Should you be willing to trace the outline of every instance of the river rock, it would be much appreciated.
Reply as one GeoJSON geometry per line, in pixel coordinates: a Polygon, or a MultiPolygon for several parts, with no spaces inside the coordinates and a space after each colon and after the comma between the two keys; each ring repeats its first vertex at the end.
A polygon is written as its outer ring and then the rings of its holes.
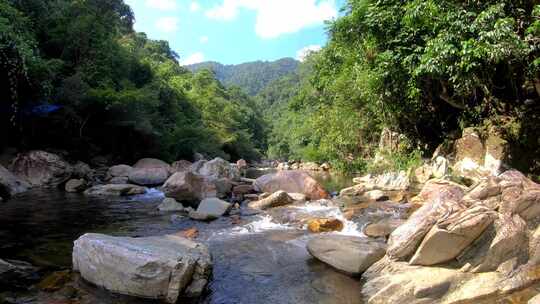
{"type": "Polygon", "coordinates": [[[251,193],[254,191],[253,187],[254,186],[245,184],[243,185],[238,185],[233,188],[232,192],[236,195],[243,195],[251,193]]]}
{"type": "Polygon", "coordinates": [[[180,161],[173,162],[172,166],[171,164],[172,173],[181,172],[187,171],[191,169],[192,163],[186,160],[178,160],[180,161]]]}
{"type": "Polygon", "coordinates": [[[91,180],[94,174],[94,172],[89,165],[81,161],[77,161],[72,167],[73,168],[73,172],[72,177],[75,177],[81,179],[91,180]]]}
{"type": "Polygon", "coordinates": [[[317,259],[341,271],[351,275],[358,275],[365,271],[370,266],[384,256],[385,252],[385,244],[377,241],[353,236],[333,235],[317,236],[310,240],[307,245],[307,249],[310,254],[317,259]]]}
{"type": "Polygon", "coordinates": [[[110,179],[117,177],[128,177],[131,173],[133,171],[133,167],[127,165],[121,164],[120,165],[116,165],[109,168],[107,172],[107,177],[110,179]]]}
{"type": "Polygon", "coordinates": [[[186,171],[184,172],[178,172],[174,174],[167,180],[163,186],[163,191],[167,197],[171,197],[179,201],[191,201],[200,200],[211,197],[217,197],[217,191],[215,183],[200,175],[190,171],[186,171]]]}
{"type": "Polygon", "coordinates": [[[184,210],[184,208],[182,204],[178,203],[175,199],[171,198],[164,198],[162,202],[157,207],[159,211],[166,212],[180,212],[184,210]]]}
{"type": "Polygon", "coordinates": [[[33,187],[55,187],[67,181],[71,177],[73,170],[72,166],[61,157],[61,156],[43,151],[36,150],[25,153],[21,153],[14,159],[11,167],[11,171],[20,178],[26,181],[33,187]]]}
{"type": "Polygon", "coordinates": [[[85,180],[83,179],[72,179],[68,181],[65,186],[65,191],[74,193],[77,192],[81,192],[85,190],[87,186],[87,184],[85,180]]]}
{"type": "Polygon", "coordinates": [[[231,208],[231,204],[217,198],[207,198],[203,200],[202,200],[199,205],[196,211],[201,214],[206,214],[213,217],[219,217],[223,215],[231,208]]]}
{"type": "Polygon", "coordinates": [[[211,221],[216,219],[219,217],[210,214],[199,212],[194,210],[190,210],[188,213],[188,215],[191,219],[201,221],[211,221]]]}
{"type": "Polygon", "coordinates": [[[278,191],[265,198],[249,203],[248,206],[253,209],[260,209],[262,210],[270,208],[282,206],[290,204],[294,202],[292,198],[284,191],[278,191]]]}
{"type": "Polygon", "coordinates": [[[211,257],[207,248],[203,245],[181,237],[172,235],[140,238],[116,237],[100,234],[89,233],[82,236],[74,242],[73,255],[73,270],[80,272],[84,279],[96,285],[117,293],[133,296],[163,300],[169,303],[176,303],[180,297],[196,297],[200,296],[208,281],[212,266],[211,257]]]}
{"type": "Polygon", "coordinates": [[[338,219],[334,218],[317,218],[313,219],[309,219],[307,223],[307,227],[309,231],[313,233],[317,233],[337,231],[342,231],[344,227],[344,225],[342,221],[338,219]]]}
{"type": "Polygon", "coordinates": [[[375,223],[370,223],[364,227],[363,232],[366,236],[378,238],[376,237],[386,237],[390,235],[394,230],[405,222],[405,219],[391,218],[387,218],[375,223]]]}
{"type": "Polygon", "coordinates": [[[300,165],[300,169],[304,170],[313,171],[317,171],[321,170],[320,166],[316,163],[312,162],[307,162],[305,163],[301,163],[300,165]]]}
{"type": "Polygon", "coordinates": [[[225,178],[235,181],[238,181],[240,178],[240,173],[238,169],[227,161],[220,158],[216,158],[210,161],[204,161],[196,171],[198,173],[208,178],[214,179],[225,178]]]}
{"type": "Polygon", "coordinates": [[[222,178],[214,179],[210,178],[211,180],[215,185],[217,193],[217,197],[224,198],[228,196],[231,192],[233,187],[233,184],[231,180],[227,178],[222,178]]]}
{"type": "Polygon", "coordinates": [[[4,167],[0,165],[0,196],[13,196],[20,193],[27,191],[30,186],[30,184],[14,175],[4,167]]]}
{"type": "Polygon", "coordinates": [[[146,193],[147,188],[140,186],[129,184],[108,184],[104,185],[97,185],[90,188],[83,192],[87,196],[128,196],[146,193]]]}
{"type": "Polygon", "coordinates": [[[264,175],[256,179],[253,185],[255,190],[259,192],[268,192],[272,193],[280,190],[291,193],[302,193],[306,195],[308,199],[313,200],[327,198],[330,196],[327,192],[317,181],[304,171],[290,170],[288,171],[279,171],[276,173],[264,175]]]}
{"type": "Polygon", "coordinates": [[[129,178],[128,177],[120,176],[119,177],[115,177],[111,178],[108,182],[110,184],[128,184],[129,180],[129,178]]]}
{"type": "Polygon", "coordinates": [[[172,171],[171,166],[167,163],[161,160],[153,158],[145,158],[138,160],[133,166],[133,168],[138,169],[163,168],[169,172],[171,172],[172,171]]]}
{"type": "Polygon", "coordinates": [[[169,176],[169,169],[161,167],[156,167],[152,168],[134,168],[129,175],[129,182],[139,185],[146,186],[155,186],[163,184],[167,180],[169,176]]]}

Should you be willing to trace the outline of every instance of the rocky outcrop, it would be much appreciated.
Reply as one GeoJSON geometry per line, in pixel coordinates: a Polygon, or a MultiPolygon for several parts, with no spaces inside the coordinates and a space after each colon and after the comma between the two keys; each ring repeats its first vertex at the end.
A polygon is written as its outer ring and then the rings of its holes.
{"type": "Polygon", "coordinates": [[[421,194],[422,206],[402,225],[391,233],[386,257],[369,268],[364,275],[366,281],[361,292],[369,297],[369,303],[503,303],[517,297],[513,295],[540,283],[540,233],[538,227],[540,220],[540,186],[516,171],[508,171],[498,176],[484,179],[464,195],[462,189],[455,185],[429,182],[421,194]]]}
{"type": "Polygon", "coordinates": [[[11,170],[14,174],[34,187],[55,187],[67,181],[71,177],[73,170],[72,166],[61,157],[61,156],[43,151],[30,151],[30,152],[18,154],[12,163],[11,170]]]}
{"type": "Polygon", "coordinates": [[[378,238],[376,237],[386,237],[390,235],[394,230],[405,222],[405,220],[397,218],[387,218],[379,221],[375,223],[370,223],[364,227],[363,232],[366,236],[378,238]]]}
{"type": "Polygon", "coordinates": [[[207,248],[203,245],[178,236],[164,236],[140,238],[116,237],[100,234],[89,233],[82,236],[74,242],[73,255],[73,269],[79,272],[84,279],[96,285],[117,293],[133,296],[163,300],[169,303],[176,303],[180,297],[196,297],[200,295],[207,284],[212,267],[211,258],[207,248]]]}
{"type": "Polygon", "coordinates": [[[13,196],[27,191],[30,186],[30,184],[25,181],[20,179],[5,168],[0,165],[0,196],[13,196]]]}
{"type": "Polygon", "coordinates": [[[304,171],[294,171],[280,171],[276,173],[262,176],[256,179],[253,186],[256,191],[273,193],[280,190],[291,193],[303,193],[311,200],[316,200],[330,197],[329,195],[323,187],[317,181],[304,171]]]}
{"type": "Polygon", "coordinates": [[[90,188],[84,191],[84,195],[89,196],[98,196],[96,197],[103,196],[128,196],[147,193],[147,188],[140,186],[129,184],[108,184],[104,185],[97,185],[90,188]]]}
{"type": "Polygon", "coordinates": [[[181,172],[187,171],[191,169],[192,163],[186,160],[178,160],[180,161],[173,162],[173,164],[171,166],[172,173],[181,172]]]}
{"type": "Polygon", "coordinates": [[[179,201],[195,201],[217,196],[217,191],[215,183],[203,176],[190,171],[186,171],[184,172],[178,172],[174,174],[167,180],[163,186],[163,191],[167,197],[171,197],[179,201]]]}
{"type": "Polygon", "coordinates": [[[249,202],[248,206],[253,209],[261,209],[261,210],[287,205],[292,203],[295,201],[284,191],[278,191],[266,197],[261,199],[257,201],[249,202]]]}
{"type": "Polygon", "coordinates": [[[387,199],[386,200],[398,201],[402,200],[410,186],[409,178],[406,172],[403,171],[399,172],[391,172],[379,175],[373,175],[369,174],[365,176],[353,179],[353,181],[356,185],[340,190],[340,197],[345,198],[353,198],[357,203],[368,202],[387,199]]]}
{"type": "Polygon", "coordinates": [[[370,266],[384,256],[385,252],[385,244],[377,241],[353,236],[330,235],[313,238],[307,243],[307,249],[310,254],[317,259],[337,269],[350,275],[358,275],[365,271],[370,266]]]}

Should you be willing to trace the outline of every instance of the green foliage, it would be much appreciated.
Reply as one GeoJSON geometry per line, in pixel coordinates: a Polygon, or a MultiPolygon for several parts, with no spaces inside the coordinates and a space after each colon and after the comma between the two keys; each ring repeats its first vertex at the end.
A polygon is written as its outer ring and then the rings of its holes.
{"type": "Polygon", "coordinates": [[[10,104],[25,111],[0,111],[17,118],[10,126],[2,119],[2,128],[9,129],[12,136],[3,143],[21,145],[25,148],[58,148],[75,152],[74,157],[89,158],[97,154],[113,154],[127,161],[149,156],[160,157],[170,161],[182,158],[190,158],[196,152],[228,158],[258,159],[262,148],[264,123],[252,99],[235,88],[225,89],[209,71],[193,74],[178,64],[176,53],[171,50],[167,42],[150,40],[144,33],[135,33],[132,27],[134,19],[132,11],[122,0],[58,1],[33,0],[13,1],[0,0],[0,64],[8,68],[0,70],[1,83],[12,83],[8,88],[1,87],[2,96],[11,96],[10,104]],[[48,107],[58,110],[41,112],[48,107]]]}

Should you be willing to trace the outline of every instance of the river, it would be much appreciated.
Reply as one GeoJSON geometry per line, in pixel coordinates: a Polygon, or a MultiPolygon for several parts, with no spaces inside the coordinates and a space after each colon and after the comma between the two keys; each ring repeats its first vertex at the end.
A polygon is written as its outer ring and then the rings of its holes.
{"type": "MultiPolygon", "coordinates": [[[[73,241],[86,232],[96,232],[126,236],[148,236],[170,234],[194,227],[198,229],[199,234],[196,240],[209,246],[214,262],[213,276],[207,293],[198,303],[329,303],[363,303],[359,280],[340,273],[311,257],[305,248],[308,240],[313,236],[302,227],[284,219],[331,215],[342,218],[339,208],[310,204],[281,208],[270,213],[256,214],[243,210],[239,216],[223,217],[210,223],[197,222],[185,217],[158,212],[156,208],[164,196],[159,190],[151,189],[148,193],[130,198],[95,199],[53,190],[33,190],[0,205],[0,258],[26,261],[41,268],[40,275],[44,276],[51,272],[71,268],[71,253],[73,241]]],[[[74,274],[72,284],[75,290],[67,296],[61,293],[48,293],[36,290],[4,293],[4,297],[16,303],[57,303],[58,299],[66,303],[153,303],[153,301],[130,298],[109,293],[86,283],[74,274]]],[[[347,222],[343,233],[362,236],[358,223],[347,222]]]]}

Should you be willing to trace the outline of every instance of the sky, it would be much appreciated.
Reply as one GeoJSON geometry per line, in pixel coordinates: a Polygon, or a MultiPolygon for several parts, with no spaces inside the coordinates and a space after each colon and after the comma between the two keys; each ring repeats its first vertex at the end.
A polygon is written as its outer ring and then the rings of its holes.
{"type": "Polygon", "coordinates": [[[235,64],[258,60],[274,60],[286,57],[302,59],[307,51],[320,49],[327,39],[324,21],[336,18],[344,0],[125,0],[132,8],[136,16],[135,30],[147,33],[149,38],[169,41],[171,48],[180,55],[180,63],[185,65],[206,61],[215,61],[225,64],[235,64]]]}

